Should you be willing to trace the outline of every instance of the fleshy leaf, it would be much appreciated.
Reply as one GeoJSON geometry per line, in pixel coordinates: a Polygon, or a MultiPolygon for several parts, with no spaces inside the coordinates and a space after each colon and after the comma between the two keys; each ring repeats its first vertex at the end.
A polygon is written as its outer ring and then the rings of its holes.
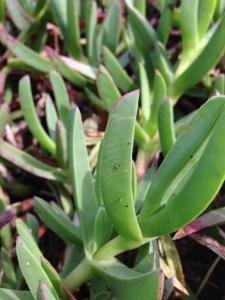
{"type": "Polygon", "coordinates": [[[223,160],[224,154],[225,144],[221,138],[225,133],[224,125],[225,115],[225,97],[214,97],[201,107],[194,117],[186,130],[177,141],[173,148],[165,158],[153,180],[145,200],[141,213],[141,222],[144,235],[150,237],[162,235],[172,232],[188,223],[198,216],[209,204],[212,201],[219,190],[225,178],[225,160],[223,160]],[[175,217],[173,211],[177,212],[175,217]]]}
{"type": "Polygon", "coordinates": [[[102,196],[106,210],[116,230],[126,239],[137,240],[141,239],[141,234],[135,213],[132,186],[132,155],[135,125],[138,101],[139,96],[139,92],[135,91],[124,96],[115,104],[110,114],[101,148],[100,167],[102,196]]]}
{"type": "Polygon", "coordinates": [[[77,244],[81,244],[81,236],[79,228],[75,226],[72,222],[59,207],[55,204],[54,205],[54,206],[49,205],[48,203],[40,198],[36,197],[34,203],[35,209],[40,217],[44,223],[48,225],[51,230],[52,230],[59,236],[64,240],[68,242],[77,244]]]}
{"type": "Polygon", "coordinates": [[[76,111],[71,110],[69,114],[68,125],[67,129],[68,137],[67,135],[68,149],[68,157],[69,173],[73,189],[74,197],[79,216],[81,230],[85,247],[87,249],[91,251],[92,247],[95,218],[97,211],[97,201],[96,197],[94,184],[93,179],[88,162],[88,158],[87,149],[85,143],[85,137],[80,113],[78,109],[74,110],[76,111]]]}

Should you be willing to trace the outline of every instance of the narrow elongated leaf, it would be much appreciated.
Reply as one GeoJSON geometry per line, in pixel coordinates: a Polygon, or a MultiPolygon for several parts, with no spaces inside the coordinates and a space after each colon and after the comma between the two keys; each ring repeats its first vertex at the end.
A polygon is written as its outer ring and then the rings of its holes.
{"type": "Polygon", "coordinates": [[[39,238],[39,223],[37,219],[33,214],[27,213],[26,218],[26,224],[30,230],[32,235],[36,242],[38,242],[39,238]]]}
{"type": "Polygon", "coordinates": [[[49,96],[47,96],[45,104],[45,108],[46,118],[47,123],[48,131],[54,143],[55,141],[56,143],[56,125],[58,118],[58,117],[54,104],[52,100],[49,96]]]}
{"type": "Polygon", "coordinates": [[[52,0],[54,1],[50,1],[50,7],[53,17],[53,18],[58,26],[59,26],[63,34],[64,39],[66,40],[67,38],[67,17],[66,4],[66,0],[52,0]]]}
{"type": "Polygon", "coordinates": [[[147,20],[131,5],[130,6],[129,1],[126,1],[128,9],[128,21],[131,26],[132,31],[135,39],[135,46],[137,46],[138,51],[144,59],[146,64],[152,63],[156,69],[158,69],[168,83],[172,80],[173,76],[173,72],[164,48],[162,44],[157,40],[157,36],[154,30],[147,20]]]}
{"type": "Polygon", "coordinates": [[[170,0],[166,2],[166,6],[165,4],[164,7],[161,13],[161,14],[158,27],[157,30],[157,34],[159,38],[160,41],[165,45],[167,42],[170,32],[172,24],[173,18],[173,11],[175,3],[175,0],[170,0]]]}
{"type": "Polygon", "coordinates": [[[65,57],[64,59],[56,53],[53,49],[49,48],[47,48],[47,52],[49,57],[50,58],[55,70],[56,70],[60,73],[68,80],[74,84],[75,86],[82,87],[86,85],[87,84],[87,80],[74,68],[70,67],[70,64],[65,61],[65,57]]]}
{"type": "Polygon", "coordinates": [[[67,249],[65,260],[63,267],[60,273],[61,278],[64,278],[84,259],[84,251],[83,247],[77,246],[78,245],[73,245],[67,249]]]}
{"type": "Polygon", "coordinates": [[[215,78],[213,82],[213,86],[216,92],[222,94],[220,95],[224,95],[225,93],[225,75],[223,74],[221,74],[216,77],[215,78]]]}
{"type": "Polygon", "coordinates": [[[48,260],[47,260],[43,257],[41,257],[41,264],[48,277],[52,283],[57,293],[60,297],[60,299],[65,299],[65,293],[63,289],[61,284],[61,280],[58,273],[57,272],[49,262],[48,260]]]}
{"type": "Polygon", "coordinates": [[[183,0],[181,3],[181,22],[180,27],[181,25],[182,41],[183,48],[182,51],[182,55],[186,58],[193,49],[197,48],[199,40],[198,31],[198,6],[199,0],[183,0]]]}
{"type": "Polygon", "coordinates": [[[2,247],[1,252],[2,268],[4,276],[4,277],[10,285],[10,287],[15,288],[16,286],[16,276],[15,271],[12,260],[7,251],[4,247],[3,249],[2,247]]]}
{"type": "Polygon", "coordinates": [[[220,59],[224,52],[225,48],[225,43],[223,38],[225,34],[225,15],[224,13],[219,22],[215,31],[202,51],[198,56],[186,70],[182,73],[176,77],[172,85],[171,94],[172,98],[175,101],[189,88],[193,86],[201,80],[205,74],[207,74],[217,63],[220,59]]]}
{"type": "Polygon", "coordinates": [[[95,268],[97,273],[102,277],[103,277],[107,284],[112,290],[116,297],[122,300],[155,300],[159,299],[160,291],[159,287],[160,285],[160,277],[158,271],[137,271],[133,269],[130,269],[116,260],[114,260],[105,262],[103,261],[96,263],[95,268]]]}
{"type": "Polygon", "coordinates": [[[224,181],[225,173],[225,162],[223,159],[223,153],[225,148],[225,144],[221,138],[224,134],[225,106],[225,97],[214,97],[205,104],[196,114],[183,135],[179,138],[174,146],[161,165],[149,189],[141,214],[141,222],[143,230],[145,236],[157,236],[172,232],[188,223],[201,213],[209,204],[213,199],[224,181]],[[174,211],[178,212],[174,218],[174,211]]]}
{"type": "Polygon", "coordinates": [[[158,121],[159,132],[160,138],[161,147],[164,155],[165,156],[173,146],[176,140],[175,135],[174,121],[172,103],[168,100],[161,105],[161,106],[159,110],[158,121]]]}
{"type": "Polygon", "coordinates": [[[146,123],[145,126],[146,131],[152,136],[154,136],[157,131],[158,127],[158,116],[160,104],[164,101],[167,95],[167,87],[164,79],[160,72],[156,71],[155,74],[153,89],[152,101],[151,106],[151,112],[150,117],[146,123]]]}
{"type": "Polygon", "coordinates": [[[12,146],[8,143],[0,139],[0,156],[26,171],[32,174],[45,179],[58,181],[63,182],[66,180],[66,177],[62,170],[58,168],[54,168],[46,164],[39,161],[32,156],[27,153],[16,148],[12,146]]]}
{"type": "Polygon", "coordinates": [[[94,239],[96,247],[96,249],[98,249],[108,241],[109,241],[110,238],[112,233],[113,227],[108,215],[104,207],[99,207],[96,217],[94,233],[94,239]]]}
{"type": "Polygon", "coordinates": [[[33,237],[31,233],[29,228],[21,219],[17,219],[16,225],[17,231],[19,235],[21,240],[25,243],[28,248],[36,258],[40,258],[42,255],[42,254],[37,245],[36,242],[33,237]]]}
{"type": "Polygon", "coordinates": [[[27,291],[18,291],[10,289],[2,289],[4,288],[0,289],[0,299],[9,300],[34,300],[34,299],[31,293],[27,291]]]}
{"type": "Polygon", "coordinates": [[[104,103],[104,106],[108,109],[109,111],[115,101],[121,96],[119,91],[116,86],[115,83],[110,75],[106,69],[102,66],[100,66],[97,78],[97,84],[98,92],[101,98],[104,103]]]}
{"type": "Polygon", "coordinates": [[[146,0],[132,0],[134,1],[134,5],[139,12],[144,16],[145,16],[146,12],[146,0]]]}
{"type": "Polygon", "coordinates": [[[116,49],[120,32],[120,9],[119,2],[116,0],[111,2],[108,12],[103,25],[103,30],[104,34],[103,37],[103,41],[104,45],[108,47],[114,54],[116,49]]]}
{"type": "Polygon", "coordinates": [[[3,23],[4,23],[5,17],[5,0],[1,0],[0,3],[0,22],[3,23]]]}
{"type": "Polygon", "coordinates": [[[68,154],[68,158],[69,172],[73,189],[74,197],[80,220],[81,230],[85,247],[87,250],[91,251],[92,247],[94,225],[95,221],[95,217],[97,212],[97,202],[94,185],[93,179],[88,163],[88,159],[87,150],[85,144],[85,138],[82,123],[80,112],[77,108],[76,110],[69,113],[69,117],[67,130],[68,154]]]}
{"type": "Polygon", "coordinates": [[[67,161],[67,148],[66,131],[64,126],[59,120],[56,125],[56,153],[57,159],[60,164],[63,168],[66,167],[67,161]]]}
{"type": "Polygon", "coordinates": [[[132,80],[128,75],[124,69],[120,64],[118,60],[108,48],[104,47],[103,48],[103,61],[106,68],[109,72],[116,84],[123,92],[127,92],[131,90],[134,86],[134,82],[132,80]]]}
{"type": "Polygon", "coordinates": [[[50,73],[50,77],[51,83],[53,87],[53,91],[56,102],[57,108],[60,118],[66,127],[67,122],[69,107],[70,109],[70,104],[69,97],[67,92],[66,87],[60,74],[54,71],[50,73]]]}
{"type": "Polygon", "coordinates": [[[91,89],[87,88],[85,88],[85,93],[88,98],[92,103],[98,107],[102,108],[103,110],[107,110],[106,104],[107,105],[106,103],[105,103],[99,98],[98,97],[91,89]]]}
{"type": "Polygon", "coordinates": [[[79,60],[81,56],[80,36],[79,19],[80,0],[68,0],[66,1],[67,5],[67,38],[69,51],[73,57],[79,60]]]}
{"type": "Polygon", "coordinates": [[[152,99],[151,98],[151,94],[149,81],[145,67],[146,66],[142,63],[139,63],[139,72],[141,92],[141,104],[142,112],[144,117],[144,121],[146,121],[148,120],[150,116],[151,104],[152,99]]]}
{"type": "Polygon", "coordinates": [[[85,29],[87,41],[87,54],[89,61],[91,65],[97,65],[97,63],[95,59],[95,38],[97,19],[97,8],[96,1],[88,0],[85,5],[85,29]]]}
{"type": "Polygon", "coordinates": [[[0,24],[0,38],[1,42],[5,45],[11,50],[13,54],[24,62],[28,65],[37,70],[43,72],[49,72],[53,70],[53,66],[51,62],[48,59],[44,58],[32,50],[15,39],[12,36],[8,35],[4,27],[0,24]]]}
{"type": "Polygon", "coordinates": [[[217,3],[217,0],[199,0],[198,7],[198,31],[199,39],[203,38],[206,33],[209,26],[212,21],[215,11],[217,3]]]}
{"type": "Polygon", "coordinates": [[[50,205],[45,201],[40,198],[36,197],[34,203],[35,209],[40,217],[44,223],[48,225],[51,230],[52,230],[65,241],[68,242],[77,244],[81,244],[81,234],[79,228],[72,223],[71,221],[56,204],[53,206],[50,205]]]}
{"type": "Polygon", "coordinates": [[[5,124],[9,121],[10,117],[9,112],[9,108],[8,104],[4,103],[1,105],[0,112],[0,135],[1,137],[4,131],[4,128],[5,124]]]}
{"type": "Polygon", "coordinates": [[[53,286],[47,275],[43,269],[41,265],[40,260],[34,257],[32,253],[21,239],[18,239],[17,242],[16,247],[16,251],[20,267],[27,284],[32,294],[35,299],[37,298],[39,282],[42,281],[45,283],[54,294],[57,300],[58,299],[59,300],[53,286]]]}
{"type": "Polygon", "coordinates": [[[24,31],[26,31],[28,28],[32,23],[34,21],[31,15],[29,15],[28,11],[27,13],[21,5],[20,1],[16,0],[6,0],[6,6],[9,13],[13,21],[13,22],[19,30],[24,31]]]}
{"type": "Polygon", "coordinates": [[[97,71],[96,68],[84,63],[80,62],[69,57],[64,56],[60,56],[60,57],[64,63],[68,65],[70,68],[84,76],[91,80],[96,80],[96,75],[97,71]]]}
{"type": "Polygon", "coordinates": [[[19,85],[19,93],[21,106],[23,113],[25,119],[27,123],[30,130],[34,136],[38,140],[42,147],[49,151],[51,154],[55,156],[56,152],[56,148],[54,143],[50,138],[45,131],[42,126],[35,110],[35,108],[32,95],[30,79],[27,75],[20,80],[19,85]]]}
{"type": "Polygon", "coordinates": [[[100,168],[102,188],[101,186],[103,199],[107,212],[116,230],[126,239],[137,240],[141,239],[141,233],[135,213],[132,189],[132,154],[134,133],[139,93],[140,92],[136,91],[122,97],[114,106],[110,114],[104,138],[102,143],[100,168]]]}
{"type": "Polygon", "coordinates": [[[139,212],[143,203],[145,199],[150,186],[152,180],[154,175],[155,175],[156,170],[156,166],[153,165],[146,173],[145,175],[139,183],[138,182],[137,189],[137,194],[136,198],[135,207],[136,212],[139,212]]]}

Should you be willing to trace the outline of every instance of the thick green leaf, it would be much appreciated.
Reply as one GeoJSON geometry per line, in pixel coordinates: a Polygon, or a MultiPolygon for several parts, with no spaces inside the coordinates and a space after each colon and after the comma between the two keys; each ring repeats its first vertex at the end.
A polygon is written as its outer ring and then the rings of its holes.
{"type": "Polygon", "coordinates": [[[35,299],[37,298],[39,282],[43,281],[55,295],[56,299],[59,299],[55,290],[51,282],[41,265],[40,260],[37,259],[26,245],[21,239],[18,239],[17,242],[16,247],[16,251],[20,267],[27,284],[32,294],[35,299]]]}
{"type": "Polygon", "coordinates": [[[135,208],[136,212],[139,212],[146,197],[148,191],[151,184],[152,179],[156,172],[156,166],[152,165],[151,168],[149,168],[145,175],[139,183],[138,182],[137,188],[137,192],[135,204],[135,208]]]}
{"type": "MultiPolygon", "coordinates": [[[[60,297],[60,299],[65,299],[65,292],[62,287],[61,280],[58,273],[57,272],[49,262],[48,260],[47,260],[43,257],[41,257],[41,264],[48,277],[52,283],[57,293],[60,297]]],[[[47,297],[46,299],[48,299],[47,297]]]]}
{"type": "Polygon", "coordinates": [[[75,111],[70,111],[69,116],[67,131],[68,152],[68,156],[69,174],[73,189],[74,197],[79,216],[81,229],[82,234],[85,248],[91,251],[92,247],[95,218],[97,211],[97,201],[96,197],[94,184],[93,179],[88,162],[88,158],[87,151],[85,144],[85,138],[82,123],[80,112],[77,108],[75,111]]]}
{"type": "Polygon", "coordinates": [[[113,292],[118,299],[125,300],[155,300],[159,299],[160,293],[160,276],[158,271],[153,271],[149,270],[144,272],[131,269],[127,267],[121,263],[115,260],[111,260],[107,261],[102,261],[95,264],[94,266],[99,276],[103,277],[107,284],[113,292]]]}
{"type": "Polygon", "coordinates": [[[151,104],[152,99],[151,98],[151,94],[149,81],[146,70],[145,66],[143,63],[139,63],[139,73],[140,81],[141,99],[141,105],[142,113],[144,117],[144,121],[146,121],[148,120],[150,116],[151,104]]]}
{"type": "Polygon", "coordinates": [[[44,149],[48,150],[51,154],[55,156],[56,152],[56,148],[54,143],[51,139],[47,134],[42,126],[35,110],[31,88],[30,78],[27,75],[20,80],[19,85],[19,93],[21,106],[23,113],[25,119],[27,123],[30,130],[34,136],[39,142],[44,149]]]}
{"type": "Polygon", "coordinates": [[[104,31],[103,38],[103,44],[109,48],[114,54],[118,43],[118,42],[120,31],[121,22],[120,17],[121,19],[120,12],[120,6],[118,1],[111,1],[110,8],[109,6],[108,12],[103,24],[103,33],[104,31]]]}
{"type": "Polygon", "coordinates": [[[16,0],[6,0],[6,6],[10,16],[11,16],[13,22],[19,30],[24,31],[26,31],[32,23],[34,21],[32,17],[21,5],[20,1],[16,0]]]}
{"type": "Polygon", "coordinates": [[[189,55],[193,50],[193,49],[197,48],[199,42],[198,27],[198,6],[199,0],[183,0],[181,3],[181,22],[180,27],[181,25],[182,41],[182,59],[187,59],[189,55]]]}
{"type": "Polygon", "coordinates": [[[135,8],[144,16],[145,16],[146,12],[146,0],[133,0],[135,8]]]}
{"type": "Polygon", "coordinates": [[[225,49],[225,44],[224,40],[225,32],[225,14],[224,14],[216,25],[216,29],[205,46],[201,52],[188,68],[182,73],[177,75],[172,85],[171,94],[172,99],[175,101],[189,88],[193,86],[200,81],[203,77],[205,75],[215,66],[223,54],[225,49]]]}
{"type": "Polygon", "coordinates": [[[38,242],[39,238],[39,223],[37,219],[33,214],[27,213],[26,218],[26,224],[30,230],[32,235],[36,242],[38,242]]]}
{"type": "Polygon", "coordinates": [[[159,110],[158,121],[160,140],[161,146],[164,156],[166,156],[169,151],[173,146],[176,140],[175,135],[174,121],[173,110],[172,104],[170,100],[168,100],[163,103],[162,104],[159,110]]]}
{"type": "Polygon", "coordinates": [[[67,161],[67,145],[66,134],[66,130],[63,124],[59,120],[56,124],[56,156],[58,161],[63,168],[66,167],[67,161]]]}
{"type": "Polygon", "coordinates": [[[45,111],[47,124],[48,130],[50,136],[54,143],[55,141],[56,143],[56,125],[58,118],[58,117],[55,106],[50,96],[48,96],[46,97],[45,106],[45,111]]]}
{"type": "Polygon", "coordinates": [[[72,246],[67,248],[64,265],[60,273],[60,275],[63,279],[64,278],[84,259],[84,248],[76,245],[72,245],[72,246]]]}
{"type": "Polygon", "coordinates": [[[110,110],[114,102],[119,99],[121,95],[114,82],[111,76],[105,68],[105,67],[101,65],[99,68],[98,74],[97,77],[97,86],[98,92],[103,102],[105,107],[108,109],[106,110],[110,110]]]}
{"type": "Polygon", "coordinates": [[[146,123],[145,126],[146,131],[152,136],[156,134],[158,127],[158,115],[160,104],[166,99],[167,93],[167,88],[166,83],[163,77],[160,73],[161,72],[156,71],[155,74],[153,89],[152,101],[151,106],[151,112],[150,117],[146,123]]]}
{"type": "Polygon", "coordinates": [[[27,291],[18,291],[10,289],[0,289],[0,299],[5,300],[34,300],[34,299],[31,293],[27,291]]]}
{"type": "Polygon", "coordinates": [[[4,248],[1,249],[1,254],[2,268],[4,276],[4,280],[5,278],[9,284],[11,288],[15,288],[16,286],[16,281],[17,283],[15,271],[13,264],[12,259],[9,255],[7,250],[4,248]]]}
{"type": "Polygon", "coordinates": [[[98,249],[106,243],[110,238],[112,233],[113,227],[108,215],[104,207],[102,206],[100,206],[97,213],[95,222],[94,237],[94,238],[96,249],[98,249]]]}
{"type": "Polygon", "coordinates": [[[127,0],[128,14],[128,21],[131,27],[135,40],[135,46],[137,47],[139,54],[144,58],[146,66],[150,64],[149,63],[153,64],[155,68],[159,70],[167,82],[170,82],[173,76],[173,72],[172,72],[170,63],[166,54],[166,52],[162,44],[158,41],[157,36],[154,30],[147,20],[131,5],[130,5],[128,0],[127,0]]]}
{"type": "Polygon", "coordinates": [[[42,255],[41,251],[40,251],[34,238],[31,233],[29,228],[21,219],[17,219],[16,224],[16,228],[21,240],[23,241],[31,252],[33,256],[39,259],[42,255]]]}
{"type": "Polygon", "coordinates": [[[97,63],[95,59],[95,38],[97,19],[97,8],[96,1],[88,0],[87,0],[85,4],[85,28],[87,43],[87,54],[89,61],[90,64],[93,65],[97,65],[97,63]]]}
{"type": "Polygon", "coordinates": [[[50,80],[53,87],[53,91],[56,103],[58,113],[60,118],[66,127],[68,115],[68,112],[70,108],[70,104],[69,97],[67,92],[66,87],[60,74],[55,71],[52,71],[50,74],[50,80]]]}
{"type": "Polygon", "coordinates": [[[68,80],[76,86],[80,87],[84,87],[87,83],[87,79],[82,76],[75,68],[72,68],[72,64],[70,67],[70,65],[65,58],[60,56],[52,49],[48,48],[48,55],[51,60],[52,64],[53,65],[55,70],[56,70],[60,73],[68,80]]]}
{"type": "Polygon", "coordinates": [[[0,0],[0,22],[3,23],[5,19],[5,0],[0,0]]]}
{"type": "Polygon", "coordinates": [[[81,54],[80,35],[79,14],[80,4],[80,0],[68,0],[66,1],[67,5],[67,38],[69,51],[72,56],[77,59],[81,59],[81,54]]]}
{"type": "Polygon", "coordinates": [[[54,168],[40,161],[39,161],[32,156],[25,152],[18,149],[6,142],[0,139],[0,156],[7,160],[26,171],[36,176],[50,180],[53,180],[63,182],[66,180],[66,177],[62,170],[58,168],[54,168]]]}
{"type": "Polygon", "coordinates": [[[10,117],[9,110],[9,105],[7,103],[3,103],[2,105],[1,103],[0,114],[0,135],[1,137],[4,131],[4,128],[5,124],[9,121],[10,117]]]}
{"type": "Polygon", "coordinates": [[[115,104],[110,114],[101,148],[100,167],[103,200],[108,214],[114,226],[123,238],[133,240],[137,240],[141,239],[141,233],[135,213],[132,189],[132,156],[134,133],[139,94],[139,92],[135,91],[124,96],[115,104]]]}
{"type": "Polygon", "coordinates": [[[220,95],[224,95],[225,93],[225,75],[223,74],[221,74],[216,77],[215,78],[213,82],[213,86],[216,92],[222,94],[220,95]]]}
{"type": "Polygon", "coordinates": [[[168,154],[164,160],[152,182],[142,209],[140,222],[145,236],[151,237],[166,234],[174,231],[196,218],[209,204],[212,201],[219,190],[225,178],[225,162],[224,158],[225,141],[221,138],[225,133],[224,123],[225,119],[225,97],[214,97],[201,107],[192,120],[186,130],[177,141],[173,148],[168,154]]]}
{"type": "Polygon", "coordinates": [[[85,93],[87,97],[92,103],[98,107],[102,108],[103,110],[107,110],[107,106],[106,108],[107,103],[105,103],[99,98],[98,97],[91,89],[87,88],[83,89],[85,90],[85,93]]]}
{"type": "Polygon", "coordinates": [[[67,17],[66,4],[66,0],[51,0],[50,3],[51,6],[50,7],[53,17],[53,18],[58,26],[59,26],[62,32],[63,36],[66,41],[67,37],[67,17]]]}
{"type": "Polygon", "coordinates": [[[72,223],[72,222],[59,207],[55,204],[51,206],[45,201],[40,198],[36,197],[34,203],[35,209],[40,217],[44,223],[48,225],[51,230],[52,230],[65,241],[70,243],[74,243],[80,245],[81,243],[81,236],[79,228],[72,223]]]}
{"type": "Polygon", "coordinates": [[[14,55],[20,59],[28,65],[37,70],[43,72],[49,72],[53,70],[53,66],[51,62],[48,59],[44,58],[29,48],[12,37],[12,36],[8,35],[5,29],[1,24],[0,26],[0,41],[10,49],[14,55]]]}
{"type": "Polygon", "coordinates": [[[127,92],[134,88],[134,83],[130,77],[128,75],[124,69],[121,65],[118,60],[108,48],[104,47],[103,48],[103,61],[106,68],[109,72],[116,84],[123,92],[127,92]]]}
{"type": "Polygon", "coordinates": [[[209,26],[212,21],[215,11],[217,3],[217,0],[198,0],[198,29],[199,39],[203,38],[207,31],[209,26]]]}
{"type": "Polygon", "coordinates": [[[91,81],[96,80],[96,75],[97,71],[95,67],[89,65],[82,62],[80,62],[76,60],[69,57],[64,56],[60,56],[60,57],[64,63],[70,67],[71,69],[84,76],[88,78],[86,79],[93,80],[91,81]]]}
{"type": "Polygon", "coordinates": [[[165,45],[167,43],[171,28],[173,19],[173,11],[176,0],[168,0],[164,6],[163,10],[162,10],[160,18],[159,23],[157,30],[158,37],[161,42],[165,45]]]}

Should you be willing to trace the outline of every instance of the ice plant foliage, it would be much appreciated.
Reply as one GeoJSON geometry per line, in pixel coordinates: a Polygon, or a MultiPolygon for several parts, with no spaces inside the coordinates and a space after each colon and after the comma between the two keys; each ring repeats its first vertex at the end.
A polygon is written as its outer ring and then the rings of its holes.
{"type": "MultiPolygon", "coordinates": [[[[20,107],[19,118],[23,117],[30,134],[39,146],[39,151],[55,163],[50,164],[13,145],[4,138],[4,125],[15,120],[9,109],[12,102],[6,86],[4,96],[5,103],[0,107],[0,164],[13,165],[46,181],[59,200],[57,204],[37,196],[33,201],[34,215],[28,214],[25,221],[18,218],[15,223],[17,237],[15,250],[19,265],[14,264],[8,250],[12,245],[9,224],[22,208],[0,206],[2,223],[0,235],[4,245],[1,251],[3,275],[1,279],[0,299],[11,300],[59,300],[74,299],[76,291],[84,284],[89,288],[90,300],[151,300],[168,299],[171,285],[187,294],[179,257],[170,235],[176,232],[175,239],[224,222],[223,208],[201,215],[215,198],[225,179],[225,95],[225,82],[223,74],[213,79],[210,74],[224,53],[225,45],[225,17],[222,0],[181,0],[179,7],[175,0],[154,1],[160,15],[156,29],[147,18],[147,0],[110,1],[40,0],[0,0],[0,41],[6,50],[4,67],[0,72],[0,96],[8,75],[17,70],[43,75],[52,93],[43,94],[45,119],[40,117],[34,101],[33,79],[28,74],[19,79],[18,90],[20,107]],[[71,100],[67,87],[68,83],[78,88],[79,92],[96,106],[109,114],[104,134],[93,137],[87,135],[80,110],[71,100]],[[54,232],[66,245],[66,253],[57,272],[44,256],[39,246],[40,229],[38,220],[54,232]],[[174,107],[183,94],[203,96],[209,100],[191,114],[174,122],[174,107]],[[57,29],[64,44],[63,55],[44,44],[46,40],[46,25],[57,29]],[[168,44],[171,30],[174,26],[180,30],[182,48],[179,55],[171,54],[168,44]],[[126,252],[134,254],[132,264],[125,264],[123,257],[126,252]],[[155,163],[155,154],[160,151],[163,155],[163,160],[159,167],[155,163]],[[13,37],[13,31],[7,22],[7,15],[18,33],[17,38],[13,37]],[[160,250],[170,259],[170,268],[164,264],[160,250]],[[40,32],[34,44],[34,32],[40,32]],[[219,213],[217,220],[212,218],[219,213]]],[[[0,200],[4,193],[0,190],[0,200]]]]}

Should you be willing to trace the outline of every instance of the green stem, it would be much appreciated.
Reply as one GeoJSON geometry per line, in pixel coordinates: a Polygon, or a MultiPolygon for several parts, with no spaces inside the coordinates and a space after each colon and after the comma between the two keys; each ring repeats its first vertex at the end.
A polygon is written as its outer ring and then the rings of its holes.
{"type": "Polygon", "coordinates": [[[90,280],[94,275],[94,270],[92,266],[91,266],[86,258],[84,258],[77,267],[72,270],[63,281],[63,285],[67,288],[72,292],[75,292],[77,288],[81,286],[84,283],[90,280]]]}
{"type": "Polygon", "coordinates": [[[110,241],[104,245],[95,253],[93,257],[93,261],[89,261],[85,257],[78,266],[72,270],[72,272],[63,280],[62,284],[68,289],[72,292],[76,291],[76,289],[86,282],[92,279],[95,274],[94,265],[97,260],[109,260],[117,255],[126,251],[134,249],[146,243],[151,239],[145,238],[140,241],[136,242],[129,242],[125,240],[120,236],[117,237],[110,241]]]}
{"type": "Polygon", "coordinates": [[[129,242],[125,240],[120,236],[117,236],[117,237],[110,241],[104,245],[94,254],[93,259],[98,260],[107,260],[111,259],[117,255],[126,251],[134,249],[146,243],[150,239],[145,239],[145,238],[140,241],[135,242],[129,241],[129,242]]]}

